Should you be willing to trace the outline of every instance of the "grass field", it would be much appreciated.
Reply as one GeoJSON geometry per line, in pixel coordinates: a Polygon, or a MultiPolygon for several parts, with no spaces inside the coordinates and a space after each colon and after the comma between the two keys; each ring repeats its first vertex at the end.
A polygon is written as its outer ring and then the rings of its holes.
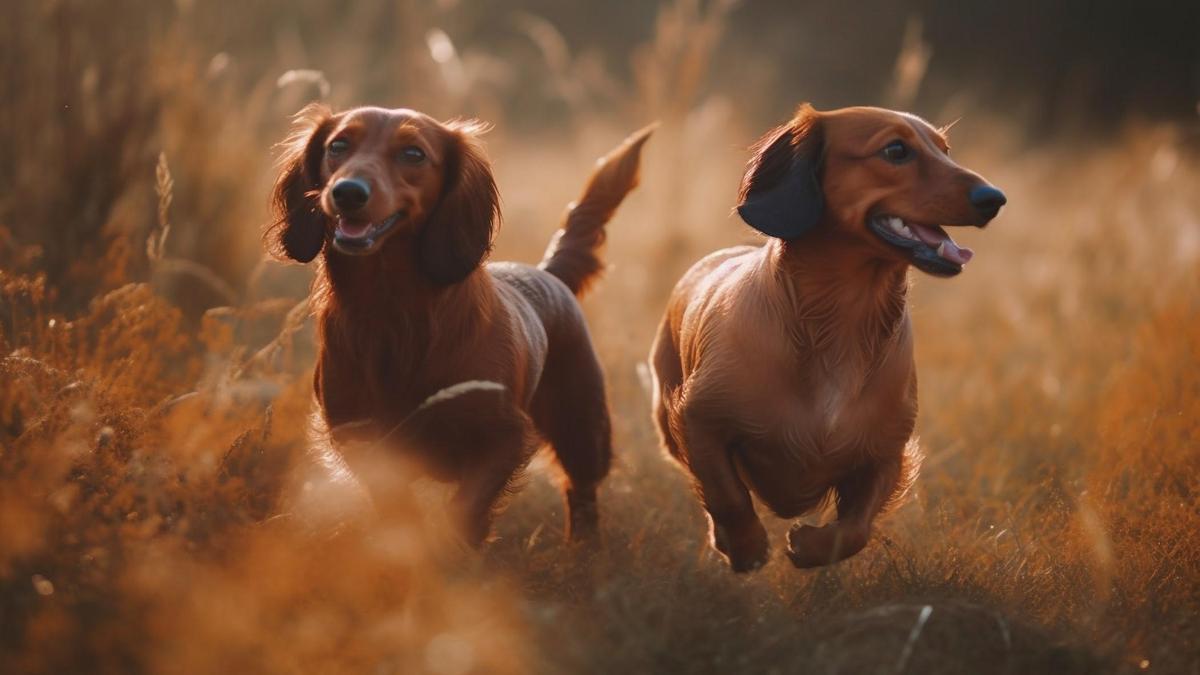
{"type": "MultiPolygon", "coordinates": [[[[746,151],[767,118],[786,119],[790,110],[750,110],[703,85],[732,3],[670,2],[622,77],[594,55],[572,52],[551,23],[517,12],[504,27],[528,47],[515,54],[455,36],[479,33],[465,6],[404,3],[388,15],[313,5],[291,23],[273,24],[284,4],[275,1],[222,9],[184,1],[169,5],[122,0],[99,4],[18,2],[5,40],[21,60],[6,59],[0,176],[0,673],[587,673],[642,672],[985,673],[1200,672],[1200,191],[1198,126],[1131,120],[1105,138],[1039,139],[1001,110],[966,98],[920,113],[939,123],[962,117],[950,136],[956,159],[1005,189],[1011,203],[989,228],[957,237],[978,255],[956,280],[913,276],[924,466],[911,499],[881,522],[866,551],[818,572],[794,570],[780,551],[787,523],[771,521],[774,560],[757,574],[736,577],[706,548],[701,508],[655,444],[644,363],[666,293],[685,268],[709,250],[755,238],[730,212],[746,151]],[[562,507],[548,462],[538,459],[482,554],[461,549],[445,528],[445,489],[383,459],[367,479],[376,503],[373,515],[308,452],[313,337],[303,303],[310,271],[260,260],[275,142],[285,135],[290,114],[316,96],[341,106],[367,102],[416,107],[442,117],[475,114],[497,124],[486,138],[505,204],[496,258],[535,261],[596,157],[648,120],[663,122],[647,149],[641,186],[610,224],[608,276],[584,304],[609,381],[617,460],[602,494],[604,549],[581,552],[562,543],[562,507]],[[347,43],[322,34],[323,25],[368,37],[347,43]]],[[[926,49],[916,38],[899,54],[896,81],[872,103],[903,105],[925,73],[926,49]]]]}

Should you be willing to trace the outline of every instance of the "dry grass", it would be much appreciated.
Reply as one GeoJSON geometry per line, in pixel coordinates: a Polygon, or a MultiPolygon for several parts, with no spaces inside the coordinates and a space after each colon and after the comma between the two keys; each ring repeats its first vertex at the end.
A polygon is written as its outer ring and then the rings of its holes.
{"type": "MultiPolygon", "coordinates": [[[[376,672],[456,674],[546,672],[1196,672],[1200,665],[1200,245],[1200,163],[1185,129],[1134,124],[1099,148],[1044,142],[1032,147],[1002,119],[972,110],[953,132],[956,156],[1004,187],[1012,202],[992,228],[960,237],[980,253],[960,279],[917,278],[913,301],[922,389],[919,434],[928,459],[912,500],[886,519],[866,552],[830,569],[799,573],[780,556],[753,577],[735,577],[703,546],[700,508],[655,446],[642,365],[666,290],[693,259],[714,248],[752,238],[729,212],[754,116],[701,86],[731,4],[678,1],[663,10],[653,39],[634,59],[634,85],[607,73],[593,54],[573,54],[552,25],[529,13],[510,16],[511,31],[532,44],[533,62],[452,41],[473,26],[469,9],[404,3],[387,10],[308,6],[292,15],[277,1],[240,6],[234,28],[205,3],[17,3],[5,40],[24,62],[4,62],[13,98],[3,110],[0,209],[0,672],[376,672]],[[585,304],[610,383],[618,463],[603,492],[605,549],[593,555],[561,544],[561,503],[542,461],[498,523],[498,538],[482,555],[461,550],[444,528],[443,490],[383,458],[366,474],[371,501],[322,463],[308,431],[312,343],[303,300],[307,271],[259,262],[273,139],[282,138],[288,115],[325,88],[333,102],[405,103],[444,116],[475,113],[498,124],[488,138],[507,212],[497,256],[534,261],[596,156],[651,117],[665,122],[649,150],[641,187],[615,218],[607,252],[614,269],[585,304]],[[517,132],[522,68],[545,76],[535,99],[566,110],[564,127],[517,132]],[[350,43],[323,35],[321,27],[371,37],[350,43]],[[255,30],[287,15],[266,47],[255,30]]],[[[892,96],[910,98],[930,57],[917,32],[900,67],[892,96]]],[[[777,548],[786,524],[773,523],[777,548]]]]}

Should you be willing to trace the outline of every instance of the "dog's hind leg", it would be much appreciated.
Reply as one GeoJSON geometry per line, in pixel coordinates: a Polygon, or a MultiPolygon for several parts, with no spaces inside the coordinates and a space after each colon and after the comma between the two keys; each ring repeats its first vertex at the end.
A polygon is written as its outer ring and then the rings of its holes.
{"type": "Polygon", "coordinates": [[[673,394],[679,390],[684,380],[678,352],[675,346],[669,323],[665,319],[660,326],[652,348],[649,362],[653,376],[652,391],[652,404],[655,422],[663,448],[675,459],[682,462],[678,442],[671,428],[671,408],[674,403],[673,394]]]}
{"type": "Polygon", "coordinates": [[[598,532],[597,488],[608,473],[611,461],[611,427],[602,372],[585,330],[570,340],[560,340],[552,344],[533,407],[534,422],[552,448],[565,477],[566,535],[572,540],[589,539],[598,532]]]}

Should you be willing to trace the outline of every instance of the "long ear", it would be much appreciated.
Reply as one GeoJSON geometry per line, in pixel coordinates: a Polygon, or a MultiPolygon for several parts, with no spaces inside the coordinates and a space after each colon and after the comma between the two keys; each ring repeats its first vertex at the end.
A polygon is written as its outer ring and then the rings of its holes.
{"type": "Polygon", "coordinates": [[[327,106],[314,103],[307,106],[296,115],[294,132],[282,143],[284,150],[280,159],[281,170],[272,195],[272,212],[273,220],[266,233],[268,250],[277,258],[284,256],[303,263],[309,262],[319,254],[325,242],[325,216],[318,206],[317,195],[321,187],[320,168],[325,140],[332,125],[333,115],[327,106]]]}
{"type": "Polygon", "coordinates": [[[820,185],[819,173],[823,151],[823,142],[819,113],[805,103],[790,122],[771,131],[754,146],[754,155],[748,164],[740,189],[737,210],[745,222],[767,235],[785,240],[798,238],[813,229],[819,222],[824,209],[824,199],[820,185]]]}
{"type": "Polygon", "coordinates": [[[499,199],[491,168],[474,135],[480,127],[473,123],[448,123],[448,139],[443,190],[438,204],[426,223],[421,235],[419,264],[427,276],[436,284],[447,285],[461,281],[480,265],[491,248],[493,237],[499,218],[499,199]]]}

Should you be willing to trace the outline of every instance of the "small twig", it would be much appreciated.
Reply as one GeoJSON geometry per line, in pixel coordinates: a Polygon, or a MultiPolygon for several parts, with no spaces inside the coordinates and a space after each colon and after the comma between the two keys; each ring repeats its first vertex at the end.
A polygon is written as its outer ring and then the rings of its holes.
{"type": "Polygon", "coordinates": [[[1010,668],[1013,644],[1012,643],[1011,632],[1007,623],[999,613],[992,612],[992,616],[995,620],[1000,630],[1005,648],[1005,667],[1004,672],[1008,672],[1010,668]]]}
{"type": "MultiPolygon", "coordinates": [[[[166,228],[162,233],[157,251],[157,257],[150,257],[160,271],[173,273],[182,276],[188,276],[201,282],[224,300],[229,305],[237,304],[237,293],[232,286],[209,268],[199,263],[189,260],[177,258],[167,258],[162,256],[161,246],[165,245],[166,228]]],[[[152,237],[148,244],[148,255],[151,245],[152,237]]]]}
{"type": "Polygon", "coordinates": [[[531,552],[534,546],[535,546],[544,527],[544,523],[539,523],[527,539],[524,549],[527,554],[531,552]]]}
{"type": "MultiPolygon", "coordinates": [[[[370,442],[377,447],[387,441],[417,415],[430,407],[456,398],[473,391],[487,391],[502,392],[506,391],[506,387],[500,383],[484,380],[472,380],[462,382],[443,388],[425,399],[419,406],[398,423],[378,438],[370,442]]],[[[369,419],[362,419],[344,423],[328,431],[332,437],[338,430],[345,430],[369,426],[373,421],[369,419]]]]}
{"type": "Polygon", "coordinates": [[[883,548],[888,562],[897,578],[907,581],[901,571],[893,553],[893,543],[889,536],[881,535],[881,541],[884,545],[883,548]]]}
{"type": "Polygon", "coordinates": [[[330,83],[322,71],[311,69],[295,69],[284,72],[277,80],[276,83],[277,88],[284,88],[295,83],[302,83],[316,86],[322,99],[329,97],[331,89],[330,83]]]}
{"type": "Polygon", "coordinates": [[[908,639],[897,663],[897,666],[895,671],[898,675],[904,671],[912,654],[919,637],[933,610],[932,605],[924,605],[921,610],[913,627],[910,632],[908,639]]]}
{"type": "Polygon", "coordinates": [[[310,314],[311,309],[310,302],[311,296],[307,296],[292,307],[286,314],[281,327],[274,338],[233,370],[233,378],[237,379],[243,376],[249,367],[256,363],[269,363],[273,354],[285,349],[285,342],[290,343],[292,337],[302,326],[310,314]]]}

